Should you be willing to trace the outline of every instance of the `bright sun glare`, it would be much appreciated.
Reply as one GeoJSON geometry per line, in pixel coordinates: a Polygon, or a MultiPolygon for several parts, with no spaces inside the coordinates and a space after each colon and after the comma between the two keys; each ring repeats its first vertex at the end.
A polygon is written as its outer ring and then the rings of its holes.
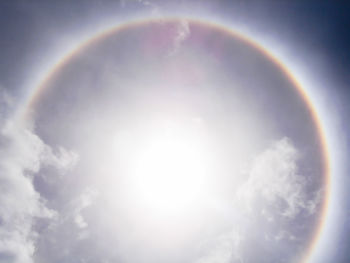
{"type": "Polygon", "coordinates": [[[163,214],[184,213],[193,207],[198,205],[205,197],[209,185],[210,165],[211,161],[208,154],[208,146],[203,138],[191,130],[182,127],[179,129],[157,129],[151,132],[146,136],[142,137],[136,146],[125,145],[128,149],[129,153],[126,160],[128,173],[128,189],[132,194],[138,204],[154,213],[163,214]]]}

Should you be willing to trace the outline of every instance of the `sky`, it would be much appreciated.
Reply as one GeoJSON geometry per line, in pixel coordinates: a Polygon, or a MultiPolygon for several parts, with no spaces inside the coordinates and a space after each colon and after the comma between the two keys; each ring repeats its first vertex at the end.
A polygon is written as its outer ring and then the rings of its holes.
{"type": "Polygon", "coordinates": [[[0,155],[0,262],[19,263],[42,262],[193,262],[197,263],[262,262],[350,262],[350,205],[347,190],[349,169],[346,159],[348,151],[349,78],[350,66],[349,4],[331,1],[162,1],[158,0],[34,1],[1,1],[0,6],[0,155]],[[323,216],[327,188],[322,140],[318,123],[324,128],[332,167],[329,206],[323,216]],[[281,61],[284,66],[305,88],[312,105],[298,91],[297,86],[272,59],[271,55],[281,61]],[[105,29],[144,18],[156,18],[150,22],[136,23],[96,38],[105,29]],[[34,91],[40,84],[44,88],[32,99],[34,91]],[[319,239],[319,220],[325,219],[319,239]],[[72,54],[84,42],[88,44],[72,54]],[[315,120],[313,108],[318,116],[319,123],[315,120]]]}

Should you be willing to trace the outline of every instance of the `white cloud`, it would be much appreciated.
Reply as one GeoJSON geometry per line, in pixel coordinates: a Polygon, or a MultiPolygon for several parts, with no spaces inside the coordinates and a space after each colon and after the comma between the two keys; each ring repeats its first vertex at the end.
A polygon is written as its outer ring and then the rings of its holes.
{"type": "Polygon", "coordinates": [[[137,0],[141,3],[146,6],[151,8],[151,11],[153,15],[159,15],[160,13],[160,7],[154,3],[150,1],[144,0],[137,0]]]}
{"type": "Polygon", "coordinates": [[[78,227],[82,229],[87,227],[88,225],[84,218],[81,214],[77,214],[74,219],[74,221],[78,227]]]}
{"type": "Polygon", "coordinates": [[[293,219],[303,210],[311,214],[314,212],[320,198],[320,194],[317,194],[314,199],[309,199],[306,192],[307,182],[304,176],[299,173],[297,162],[300,156],[299,152],[293,145],[290,139],[284,138],[275,143],[268,149],[258,156],[255,159],[250,172],[248,181],[242,186],[238,192],[238,196],[241,202],[250,210],[254,209],[254,204],[260,203],[264,207],[262,213],[272,222],[273,216],[277,215],[293,219]],[[269,212],[268,208],[270,205],[273,209],[269,212]]]}
{"type": "Polygon", "coordinates": [[[281,230],[274,238],[275,240],[279,241],[283,239],[295,240],[298,238],[294,237],[296,236],[292,234],[285,230],[281,230]]]}
{"type": "Polygon", "coordinates": [[[174,55],[179,49],[184,41],[189,37],[191,33],[189,23],[186,19],[181,19],[177,26],[176,34],[174,39],[174,43],[171,51],[169,54],[169,56],[174,55]]]}
{"type": "Polygon", "coordinates": [[[222,263],[239,262],[243,262],[240,253],[240,248],[242,237],[234,228],[230,232],[219,235],[215,239],[210,241],[206,241],[201,244],[201,250],[204,255],[194,262],[196,263],[222,263]]]}
{"type": "Polygon", "coordinates": [[[121,2],[121,6],[124,7],[129,3],[134,2],[140,3],[141,4],[146,7],[150,8],[152,14],[155,15],[159,15],[160,13],[160,9],[159,5],[155,4],[153,1],[145,0],[122,0],[121,2]]]}
{"type": "Polygon", "coordinates": [[[54,216],[54,212],[46,208],[44,202],[33,186],[31,175],[40,169],[40,160],[42,151],[45,147],[42,141],[35,135],[28,130],[17,127],[11,123],[7,123],[1,130],[0,138],[1,142],[0,159],[0,255],[5,255],[5,262],[28,263],[32,262],[32,256],[34,252],[35,233],[32,232],[33,219],[39,217],[44,217],[48,218],[54,216]]]}
{"type": "Polygon", "coordinates": [[[267,149],[256,157],[252,163],[248,173],[247,181],[238,189],[236,197],[231,208],[235,212],[240,214],[237,220],[231,218],[232,226],[223,234],[221,233],[201,243],[200,256],[196,263],[216,263],[243,262],[253,255],[246,255],[246,248],[257,242],[264,241],[259,239],[262,237],[268,242],[274,242],[283,247],[285,243],[287,247],[292,242],[296,243],[300,241],[299,236],[282,222],[298,222],[301,211],[305,215],[310,215],[314,213],[319,203],[322,191],[316,189],[313,194],[307,193],[308,182],[299,172],[298,163],[300,156],[299,152],[287,137],[275,142],[267,149]],[[260,225],[266,227],[259,227],[256,222],[258,220],[260,225]],[[263,218],[265,222],[259,221],[263,218]]]}
{"type": "MultiPolygon", "coordinates": [[[[71,155],[62,148],[58,156],[52,153],[51,149],[36,135],[29,129],[22,124],[7,120],[8,116],[5,111],[0,111],[2,123],[0,126],[0,262],[23,263],[32,263],[37,235],[33,228],[36,219],[41,218],[45,218],[49,219],[55,217],[56,213],[46,207],[45,201],[35,189],[33,183],[33,176],[39,171],[42,164],[47,161],[49,166],[53,164],[63,169],[71,164],[69,160],[71,155]]],[[[10,108],[13,101],[7,96],[1,96],[0,101],[6,102],[10,108]]]]}
{"type": "Polygon", "coordinates": [[[91,188],[87,188],[76,200],[74,200],[72,204],[73,208],[73,212],[72,216],[75,223],[78,228],[83,229],[88,227],[88,224],[82,214],[82,211],[92,205],[94,201],[97,197],[98,193],[97,191],[91,188]]]}
{"type": "Polygon", "coordinates": [[[43,164],[52,166],[53,167],[59,171],[59,172],[64,173],[68,170],[70,170],[75,167],[75,166],[79,160],[79,155],[75,152],[71,150],[66,150],[66,149],[62,147],[58,147],[57,151],[53,151],[52,148],[46,145],[44,151],[42,155],[42,160],[43,164]]]}
{"type": "Polygon", "coordinates": [[[1,84],[0,87],[0,111],[2,115],[12,109],[15,105],[15,101],[12,95],[8,93],[5,89],[1,88],[1,84]]]}

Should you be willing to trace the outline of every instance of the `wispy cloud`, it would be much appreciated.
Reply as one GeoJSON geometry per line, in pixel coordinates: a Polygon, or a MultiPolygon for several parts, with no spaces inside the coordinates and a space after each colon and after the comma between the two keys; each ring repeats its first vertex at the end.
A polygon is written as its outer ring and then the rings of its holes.
{"type": "Polygon", "coordinates": [[[203,254],[199,259],[194,262],[196,263],[222,263],[239,262],[243,262],[240,253],[240,249],[242,238],[241,234],[234,228],[230,231],[222,234],[218,236],[213,240],[208,240],[201,243],[200,249],[203,254]]]}
{"type": "Polygon", "coordinates": [[[169,56],[176,54],[184,41],[189,37],[191,33],[189,23],[186,19],[181,19],[177,25],[176,34],[174,40],[173,46],[171,52],[170,50],[169,56]]]}
{"type": "Polygon", "coordinates": [[[42,156],[42,162],[46,165],[48,165],[53,167],[59,171],[60,173],[64,173],[71,169],[75,167],[75,166],[79,160],[79,155],[75,152],[71,150],[68,150],[62,147],[58,147],[58,149],[54,151],[51,147],[50,147],[46,145],[45,146],[42,156]]]}
{"type": "Polygon", "coordinates": [[[129,3],[138,3],[148,8],[150,8],[152,14],[155,15],[160,15],[160,6],[153,1],[145,0],[122,0],[121,2],[121,6],[124,7],[129,3]]]}
{"type": "Polygon", "coordinates": [[[74,221],[78,228],[82,229],[87,227],[88,225],[83,215],[82,216],[82,211],[92,205],[92,204],[98,195],[97,191],[91,188],[88,188],[72,203],[73,208],[72,208],[74,221]]]}

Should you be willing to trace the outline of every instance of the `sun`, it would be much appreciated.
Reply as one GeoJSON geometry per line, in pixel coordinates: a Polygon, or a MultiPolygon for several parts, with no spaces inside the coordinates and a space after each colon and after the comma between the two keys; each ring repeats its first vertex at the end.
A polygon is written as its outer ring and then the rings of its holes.
{"type": "Polygon", "coordinates": [[[137,144],[130,144],[126,146],[129,153],[124,160],[127,172],[128,190],[136,203],[140,206],[155,214],[175,214],[184,213],[195,206],[199,206],[202,201],[206,198],[210,187],[211,167],[212,159],[210,155],[208,142],[195,130],[185,126],[173,126],[172,128],[156,127],[141,138],[139,138],[137,144]]]}

